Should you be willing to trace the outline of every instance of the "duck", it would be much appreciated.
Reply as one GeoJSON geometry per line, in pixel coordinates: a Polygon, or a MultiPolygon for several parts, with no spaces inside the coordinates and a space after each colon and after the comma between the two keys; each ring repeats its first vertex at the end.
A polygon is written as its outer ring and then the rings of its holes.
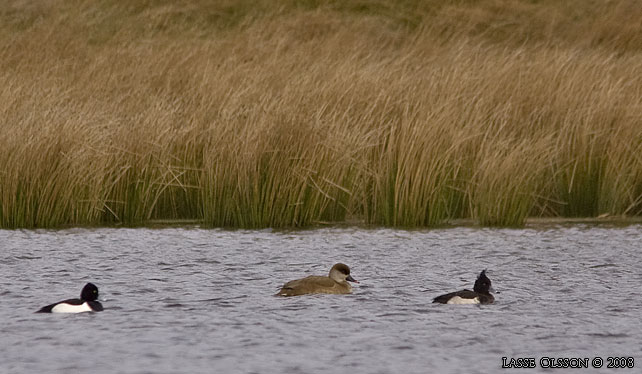
{"type": "Polygon", "coordinates": [[[279,296],[296,296],[310,294],[350,294],[352,291],[352,287],[348,282],[360,283],[350,275],[350,268],[346,265],[342,263],[337,263],[331,268],[328,276],[310,276],[300,279],[290,281],[284,284],[281,289],[276,295],[279,296]]]}
{"type": "Polygon", "coordinates": [[[486,275],[486,270],[483,270],[479,275],[474,285],[473,291],[466,289],[438,296],[433,299],[433,303],[452,304],[492,304],[494,301],[494,297],[490,292],[492,289],[491,280],[486,275]]]}
{"type": "Polygon", "coordinates": [[[79,299],[69,299],[45,306],[35,313],[70,313],[93,312],[103,311],[103,306],[97,299],[99,294],[97,286],[92,283],[87,283],[82,290],[79,299]]]}

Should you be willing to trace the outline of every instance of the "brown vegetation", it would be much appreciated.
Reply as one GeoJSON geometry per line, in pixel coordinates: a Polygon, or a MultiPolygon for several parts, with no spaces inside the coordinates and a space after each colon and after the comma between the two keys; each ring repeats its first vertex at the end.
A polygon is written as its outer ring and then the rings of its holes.
{"type": "Polygon", "coordinates": [[[151,219],[198,219],[209,225],[238,227],[299,226],[357,218],[371,223],[398,226],[430,226],[457,218],[472,218],[486,225],[521,225],[527,216],[588,217],[600,215],[642,215],[642,2],[635,0],[589,1],[526,0],[436,1],[287,1],[283,0],[173,1],[83,1],[53,0],[34,2],[13,0],[0,5],[0,227],[48,227],[71,224],[143,223],[151,219]]]}

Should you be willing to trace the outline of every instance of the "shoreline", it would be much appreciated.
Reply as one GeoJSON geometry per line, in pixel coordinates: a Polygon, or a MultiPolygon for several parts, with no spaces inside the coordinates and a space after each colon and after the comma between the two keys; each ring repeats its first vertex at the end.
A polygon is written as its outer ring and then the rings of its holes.
{"type": "Polygon", "coordinates": [[[465,227],[483,229],[521,229],[538,228],[555,226],[590,225],[629,226],[642,224],[642,217],[605,216],[607,217],[531,217],[526,219],[524,224],[520,226],[501,226],[483,225],[473,219],[453,219],[441,224],[429,226],[395,226],[365,223],[365,220],[353,219],[340,222],[316,222],[306,226],[276,227],[257,227],[253,228],[243,227],[233,227],[213,226],[205,224],[203,220],[195,219],[166,219],[150,220],[136,224],[107,224],[85,225],[63,225],[52,227],[32,227],[0,228],[0,230],[58,230],[92,228],[152,229],[175,228],[193,228],[217,230],[239,230],[256,231],[263,230],[286,231],[302,231],[332,228],[349,228],[370,230],[383,229],[388,229],[412,231],[424,230],[447,229],[465,227]]]}

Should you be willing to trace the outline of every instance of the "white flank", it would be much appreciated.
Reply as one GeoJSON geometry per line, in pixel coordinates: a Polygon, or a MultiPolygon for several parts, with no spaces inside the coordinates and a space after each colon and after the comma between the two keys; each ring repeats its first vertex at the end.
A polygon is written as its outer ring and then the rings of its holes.
{"type": "Polygon", "coordinates": [[[52,308],[52,313],[72,313],[91,312],[92,310],[86,301],[83,304],[79,305],[72,305],[64,303],[57,304],[56,306],[52,308]]]}
{"type": "Polygon", "coordinates": [[[480,304],[479,297],[474,297],[476,298],[470,299],[462,298],[458,296],[454,296],[448,300],[447,304],[480,304]]]}

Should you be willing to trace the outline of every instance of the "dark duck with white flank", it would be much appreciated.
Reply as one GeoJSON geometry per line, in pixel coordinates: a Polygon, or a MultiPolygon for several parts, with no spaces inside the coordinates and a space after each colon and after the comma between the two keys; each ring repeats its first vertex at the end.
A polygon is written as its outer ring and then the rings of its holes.
{"type": "Polygon", "coordinates": [[[83,288],[79,299],[70,299],[48,305],[37,311],[37,313],[70,313],[93,312],[103,311],[103,307],[101,303],[97,301],[98,297],[98,289],[93,283],[87,283],[83,288]]]}
{"type": "Polygon", "coordinates": [[[466,289],[438,296],[439,297],[434,298],[433,303],[452,304],[490,304],[494,302],[494,297],[490,292],[492,289],[491,280],[486,275],[484,270],[479,275],[474,285],[473,291],[466,289]]]}

